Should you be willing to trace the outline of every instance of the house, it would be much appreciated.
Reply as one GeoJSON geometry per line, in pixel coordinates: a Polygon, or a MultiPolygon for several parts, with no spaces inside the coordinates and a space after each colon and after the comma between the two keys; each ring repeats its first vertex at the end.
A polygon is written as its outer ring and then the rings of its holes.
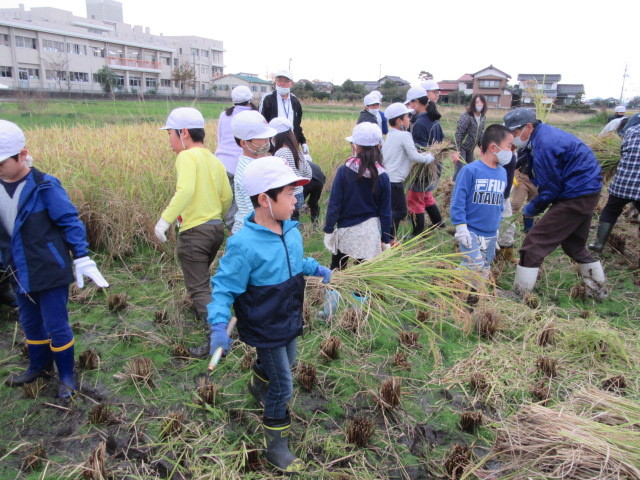
{"type": "Polygon", "coordinates": [[[473,78],[473,94],[483,94],[489,107],[506,108],[510,108],[511,104],[512,96],[510,91],[505,88],[511,76],[491,65],[471,75],[473,78]]]}
{"type": "Polygon", "coordinates": [[[332,93],[333,89],[334,89],[334,85],[332,82],[324,81],[317,81],[312,83],[315,91],[318,92],[332,93]]]}
{"type": "Polygon", "coordinates": [[[366,93],[370,93],[370,92],[379,88],[380,88],[380,86],[379,82],[375,81],[354,81],[352,82],[356,85],[361,85],[363,86],[366,93]]]}
{"type": "Polygon", "coordinates": [[[473,82],[474,80],[472,74],[466,73],[457,80],[458,84],[458,90],[461,91],[466,95],[473,95],[473,82]]]}
{"type": "Polygon", "coordinates": [[[583,84],[558,84],[557,94],[555,104],[558,106],[562,106],[571,104],[575,101],[580,100],[585,91],[583,84]]]}
{"type": "Polygon", "coordinates": [[[385,84],[385,83],[389,81],[394,83],[399,87],[409,87],[411,86],[409,82],[397,76],[385,76],[381,78],[378,81],[379,86],[381,86],[385,84]]]}
{"type": "Polygon", "coordinates": [[[273,83],[269,81],[258,78],[257,74],[241,72],[236,74],[229,74],[218,77],[212,80],[212,89],[214,98],[229,100],[231,99],[231,92],[236,86],[243,85],[247,86],[252,91],[254,100],[260,100],[264,94],[271,92],[273,83]]]}
{"type": "Polygon", "coordinates": [[[438,82],[438,87],[439,85],[441,91],[440,96],[440,100],[439,98],[440,103],[451,103],[452,99],[450,97],[451,94],[459,91],[459,82],[456,80],[444,80],[438,82]]]}
{"type": "Polygon", "coordinates": [[[523,91],[521,103],[525,105],[533,103],[532,93],[536,91],[543,93],[543,103],[554,103],[557,96],[558,90],[558,83],[561,79],[561,74],[519,74],[517,78],[518,82],[520,82],[520,87],[523,91]]]}

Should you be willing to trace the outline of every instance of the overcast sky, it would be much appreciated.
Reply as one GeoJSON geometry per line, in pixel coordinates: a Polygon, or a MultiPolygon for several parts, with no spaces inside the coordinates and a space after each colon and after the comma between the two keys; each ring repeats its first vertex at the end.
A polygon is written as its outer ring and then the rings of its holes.
{"type": "MultiPolygon", "coordinates": [[[[339,84],[349,77],[353,80],[377,80],[381,75],[397,75],[417,85],[420,70],[428,70],[439,80],[457,79],[465,73],[474,73],[491,64],[512,76],[510,83],[517,83],[518,73],[562,74],[561,83],[583,83],[588,97],[620,97],[625,64],[629,64],[624,94],[627,99],[640,94],[640,55],[637,37],[638,0],[613,0],[590,2],[572,0],[504,1],[377,1],[321,0],[317,1],[185,0],[162,2],[155,0],[123,0],[124,22],[150,27],[153,34],[202,36],[224,41],[226,73],[250,72],[262,75],[287,67],[291,58],[291,69],[296,78],[328,80],[339,84]]],[[[51,6],[68,10],[79,16],[86,16],[85,0],[24,0],[25,7],[51,6]]]]}

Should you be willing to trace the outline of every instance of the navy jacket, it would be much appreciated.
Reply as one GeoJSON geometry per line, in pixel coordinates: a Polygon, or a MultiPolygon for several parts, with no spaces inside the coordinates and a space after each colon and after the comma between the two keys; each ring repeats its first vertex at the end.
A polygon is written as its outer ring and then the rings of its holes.
{"type": "MultiPolygon", "coordinates": [[[[358,124],[366,122],[376,124],[378,124],[376,116],[371,113],[367,110],[360,111],[360,114],[357,123],[358,124]]],[[[388,123],[386,117],[382,111],[383,110],[378,110],[381,117],[381,130],[383,135],[388,134],[388,123]]]]}
{"type": "MultiPolygon", "coordinates": [[[[298,100],[296,96],[290,93],[291,104],[294,114],[293,131],[300,145],[307,143],[301,125],[303,113],[300,101],[298,100]]],[[[277,92],[275,89],[273,92],[264,96],[260,106],[260,113],[263,115],[267,122],[269,122],[278,116],[278,103],[277,92]]]]}
{"type": "Polygon", "coordinates": [[[228,323],[231,314],[229,309],[233,303],[240,340],[257,348],[275,348],[285,346],[302,333],[302,313],[305,283],[303,275],[314,275],[319,263],[312,258],[304,258],[302,240],[296,221],[283,221],[283,234],[279,235],[253,221],[255,211],[245,218],[244,227],[228,239],[225,252],[220,260],[218,269],[211,282],[213,287],[212,300],[208,307],[208,320],[210,324],[228,323]]]}
{"type": "Polygon", "coordinates": [[[57,178],[32,168],[26,179],[19,200],[13,234],[11,237],[0,223],[0,263],[4,263],[14,274],[19,293],[37,292],[72,283],[74,279],[70,251],[75,259],[88,255],[85,226],[78,218],[78,212],[57,178]]]}
{"type": "Polygon", "coordinates": [[[532,182],[538,189],[538,195],[532,199],[530,203],[538,212],[542,212],[551,204],[558,201],[575,198],[600,192],[602,185],[602,178],[600,165],[591,149],[583,142],[573,135],[551,126],[540,122],[535,127],[529,142],[532,153],[526,172],[532,182]]]}
{"type": "Polygon", "coordinates": [[[363,177],[358,180],[358,174],[345,165],[338,168],[331,190],[327,211],[324,232],[333,233],[336,223],[339,228],[354,226],[374,217],[379,217],[381,225],[381,242],[390,243],[391,213],[391,189],[389,177],[386,172],[379,175],[375,190],[372,190],[372,179],[363,177]]]}
{"type": "MultiPolygon", "coordinates": [[[[442,142],[445,136],[439,121],[430,119],[426,112],[417,115],[414,122],[411,127],[411,132],[414,142],[417,146],[425,148],[435,143],[442,142]]],[[[438,178],[424,178],[427,173],[427,168],[422,169],[423,176],[419,178],[410,186],[410,190],[417,192],[424,192],[433,191],[437,187],[442,168],[442,163],[438,163],[438,178]]]]}

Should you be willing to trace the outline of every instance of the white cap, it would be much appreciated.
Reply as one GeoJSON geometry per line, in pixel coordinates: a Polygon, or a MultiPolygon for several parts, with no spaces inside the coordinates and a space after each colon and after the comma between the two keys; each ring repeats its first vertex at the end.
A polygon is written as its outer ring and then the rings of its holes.
{"type": "Polygon", "coordinates": [[[243,85],[239,85],[232,89],[231,95],[232,103],[237,104],[244,103],[252,100],[253,95],[249,88],[243,85]]]}
{"type": "Polygon", "coordinates": [[[270,121],[268,125],[273,128],[278,132],[276,133],[282,133],[293,129],[293,125],[291,123],[287,118],[281,117],[275,117],[270,121]]]}
{"type": "Polygon", "coordinates": [[[367,106],[381,103],[381,97],[375,93],[371,92],[364,97],[364,105],[367,106]]]}
{"type": "Polygon", "coordinates": [[[407,91],[407,95],[406,99],[404,103],[406,104],[413,100],[427,96],[427,92],[424,88],[420,86],[421,87],[412,87],[407,91]]]}
{"type": "Polygon", "coordinates": [[[263,116],[258,111],[252,110],[246,110],[248,111],[243,111],[234,116],[232,122],[232,130],[234,137],[243,140],[259,139],[270,138],[276,135],[276,130],[270,127],[263,116]]]}
{"type": "Polygon", "coordinates": [[[625,113],[626,111],[626,110],[625,106],[621,105],[615,107],[615,113],[625,113]]]}
{"type": "Polygon", "coordinates": [[[377,90],[374,90],[369,93],[377,96],[381,103],[383,96],[381,92],[377,90]]]}
{"type": "Polygon", "coordinates": [[[393,104],[389,105],[385,111],[385,115],[388,120],[394,119],[395,118],[400,117],[406,114],[413,114],[415,110],[407,108],[404,104],[398,102],[393,104]]]}
{"type": "Polygon", "coordinates": [[[282,187],[293,183],[297,186],[302,186],[309,183],[309,179],[296,175],[289,165],[282,158],[271,156],[255,159],[248,164],[243,173],[243,180],[246,192],[250,196],[258,195],[274,188],[282,187]]]}
{"type": "Polygon", "coordinates": [[[201,113],[196,109],[192,107],[180,107],[173,110],[168,117],[165,126],[160,128],[165,130],[172,129],[180,130],[186,128],[186,129],[205,128],[205,122],[201,113]]]}
{"type": "Polygon", "coordinates": [[[5,120],[0,120],[0,163],[17,154],[25,147],[26,142],[24,134],[20,128],[15,123],[5,120]]]}
{"type": "Polygon", "coordinates": [[[382,141],[382,132],[379,126],[376,124],[368,122],[364,122],[354,127],[352,136],[346,138],[346,140],[357,145],[364,146],[376,146],[382,141]]]}
{"type": "Polygon", "coordinates": [[[292,75],[291,71],[287,70],[279,70],[275,75],[275,77],[285,77],[291,80],[292,81],[294,81],[293,75],[292,75]]]}
{"type": "Polygon", "coordinates": [[[429,79],[421,84],[421,85],[426,91],[439,90],[440,90],[440,88],[437,82],[431,79],[429,79]]]}

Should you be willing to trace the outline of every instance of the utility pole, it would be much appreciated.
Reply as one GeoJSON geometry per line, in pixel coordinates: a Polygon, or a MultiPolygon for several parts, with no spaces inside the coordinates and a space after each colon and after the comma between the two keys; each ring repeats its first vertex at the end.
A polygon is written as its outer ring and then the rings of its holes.
{"type": "Polygon", "coordinates": [[[628,77],[627,72],[628,64],[625,64],[625,70],[623,76],[622,86],[619,104],[622,104],[623,102],[624,87],[626,78],[628,77]]]}
{"type": "Polygon", "coordinates": [[[380,63],[379,68],[379,77],[377,78],[381,79],[382,77],[381,72],[382,66],[380,63]]]}
{"type": "Polygon", "coordinates": [[[292,60],[293,59],[289,58],[288,69],[290,72],[291,68],[291,64],[292,60]]]}

